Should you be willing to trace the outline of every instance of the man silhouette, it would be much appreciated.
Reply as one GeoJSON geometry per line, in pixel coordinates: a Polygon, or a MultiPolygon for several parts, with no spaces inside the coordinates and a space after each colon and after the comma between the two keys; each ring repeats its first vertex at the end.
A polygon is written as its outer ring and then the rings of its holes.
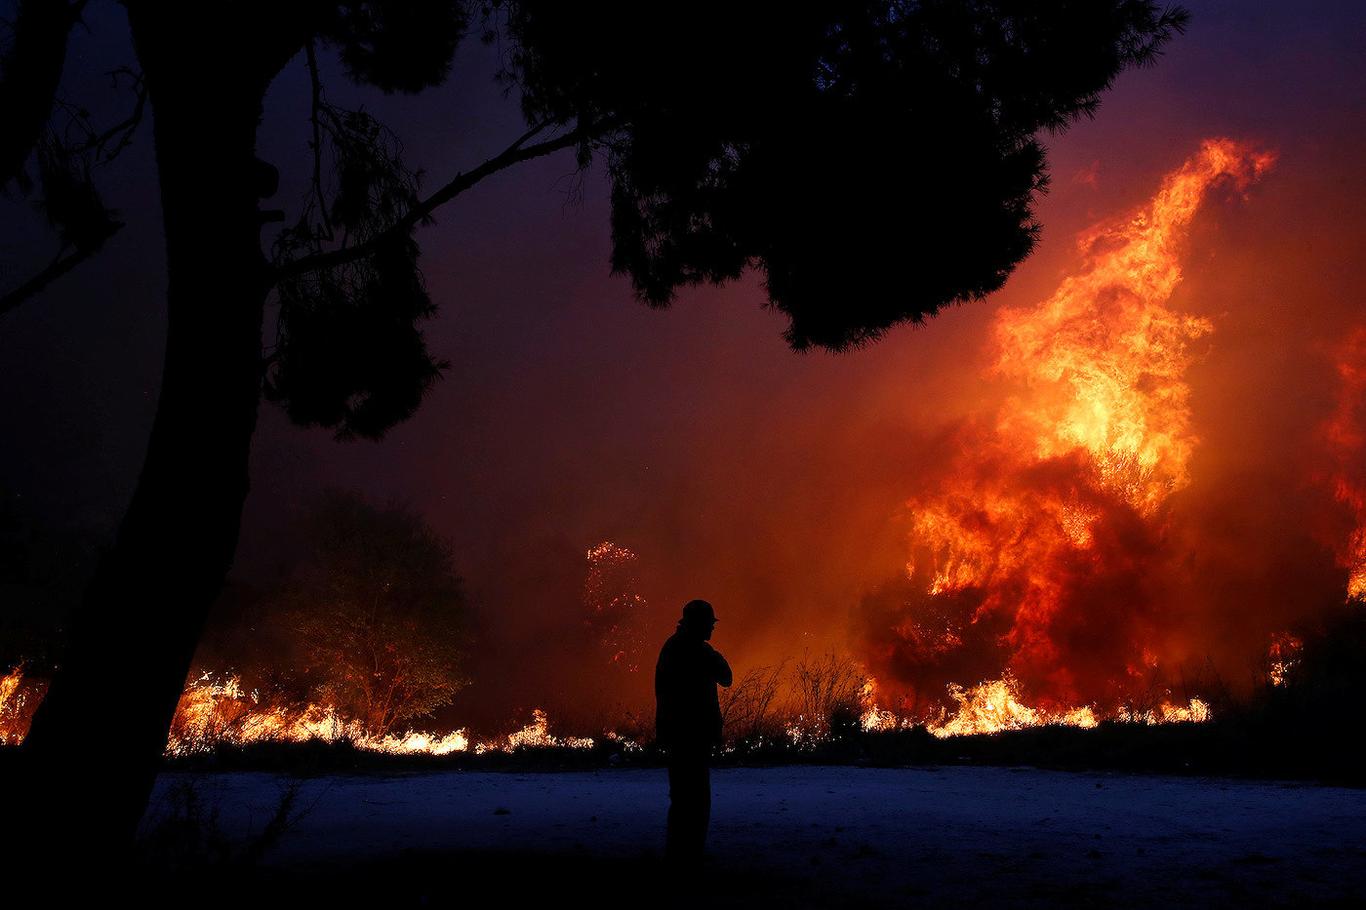
{"type": "Polygon", "coordinates": [[[655,685],[657,702],[656,729],[658,743],[667,751],[670,805],[667,820],[666,857],[674,861],[701,861],[709,820],[711,799],[709,765],[712,748],[722,741],[722,722],[716,685],[730,686],[733,673],[723,656],[708,644],[717,621],[711,603],[695,599],[685,605],[676,631],[663,645],[656,668],[655,685]]]}

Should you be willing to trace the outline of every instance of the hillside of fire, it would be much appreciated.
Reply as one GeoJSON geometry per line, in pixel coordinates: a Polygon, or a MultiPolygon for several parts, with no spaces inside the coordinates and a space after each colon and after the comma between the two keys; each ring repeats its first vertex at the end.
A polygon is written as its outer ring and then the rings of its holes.
{"type": "MultiPolygon", "coordinates": [[[[1357,610],[1366,588],[1366,325],[1321,350],[1336,379],[1331,405],[1304,446],[1293,536],[1268,521],[1242,522],[1225,498],[1234,494],[1258,506],[1259,490],[1230,491],[1201,461],[1209,450],[1193,399],[1201,393],[1192,375],[1220,339],[1220,318],[1196,312],[1183,295],[1183,278],[1203,264],[1189,261],[1190,235],[1200,219],[1256,205],[1258,182],[1274,179],[1276,154],[1254,144],[1217,137],[1206,141],[1160,180],[1150,199],[1078,236],[1073,265],[1051,294],[1032,305],[997,309],[982,345],[985,371],[966,370],[961,382],[978,386],[973,406],[926,430],[909,498],[886,506],[905,525],[905,561],[849,610],[848,627],[789,656],[746,669],[725,705],[733,748],[813,749],[845,728],[871,733],[920,729],[942,737],[1055,725],[1090,728],[1107,721],[1153,724],[1199,721],[1294,679],[1308,637],[1357,610]],[[1264,558],[1273,547],[1287,547],[1279,564],[1264,558]]],[[[343,741],[362,750],[393,754],[500,753],[528,748],[639,750],[652,738],[649,681],[655,643],[666,635],[641,589],[639,568],[664,557],[605,540],[580,552],[578,603],[565,605],[545,666],[467,668],[434,675],[416,654],[440,634],[414,614],[391,621],[355,615],[348,641],[382,655],[385,705],[363,710],[293,644],[259,654],[260,636],[234,651],[213,646],[243,630],[212,629],[181,699],[166,752],[179,756],[268,742],[343,741]],[[515,704],[495,699],[503,718],[477,733],[461,715],[467,693],[498,692],[502,672],[526,677],[515,704]],[[555,676],[579,680],[570,699],[551,682],[555,676]],[[395,692],[421,710],[398,711],[395,692]]],[[[11,665],[0,683],[0,741],[19,743],[45,685],[41,660],[11,665]]],[[[254,618],[277,626],[273,638],[327,639],[325,624],[254,618]]],[[[321,594],[309,603],[321,616],[334,607],[321,594]]],[[[430,659],[463,661],[458,649],[430,659]]]]}

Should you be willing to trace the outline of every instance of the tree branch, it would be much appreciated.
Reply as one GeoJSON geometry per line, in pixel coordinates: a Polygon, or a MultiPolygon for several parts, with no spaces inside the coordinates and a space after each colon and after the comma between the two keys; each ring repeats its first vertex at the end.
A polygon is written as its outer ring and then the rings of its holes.
{"type": "Polygon", "coordinates": [[[311,83],[311,102],[310,119],[312,132],[313,169],[312,182],[319,214],[323,227],[329,238],[333,235],[325,196],[322,185],[323,154],[322,141],[321,110],[324,102],[322,97],[323,91],[315,51],[314,43],[310,40],[306,46],[306,57],[311,83]]]}
{"type": "Polygon", "coordinates": [[[75,0],[71,3],[48,0],[25,0],[20,6],[14,24],[14,40],[10,52],[0,63],[0,122],[6,126],[0,133],[0,187],[19,177],[50,116],[64,66],[68,36],[79,19],[87,0],[75,0]]]}
{"type": "MultiPolygon", "coordinates": [[[[90,125],[88,115],[78,110],[72,110],[72,119],[75,125],[86,133],[85,141],[68,149],[67,154],[74,156],[92,153],[94,165],[108,164],[132,143],[134,136],[144,117],[147,100],[147,90],[141,75],[126,67],[110,71],[112,87],[117,88],[119,76],[127,76],[131,81],[134,93],[134,104],[129,116],[99,133],[90,125]]],[[[61,106],[71,110],[71,106],[60,102],[61,106]]]]}
{"type": "Polygon", "coordinates": [[[366,257],[387,243],[407,235],[412,229],[429,218],[435,210],[472,187],[485,178],[520,163],[550,154],[599,135],[611,126],[610,121],[601,121],[586,127],[580,127],[566,134],[532,145],[525,144],[550,126],[544,122],[529,130],[496,156],[467,172],[460,174],[425,199],[418,202],[401,218],[385,230],[358,244],[315,254],[284,263],[275,270],[276,281],[347,264],[366,257]]]}
{"type": "Polygon", "coordinates": [[[125,225],[121,222],[114,222],[105,236],[100,242],[81,246],[69,252],[60,253],[46,268],[16,288],[0,296],[0,317],[44,289],[54,281],[97,253],[108,239],[125,225]]]}

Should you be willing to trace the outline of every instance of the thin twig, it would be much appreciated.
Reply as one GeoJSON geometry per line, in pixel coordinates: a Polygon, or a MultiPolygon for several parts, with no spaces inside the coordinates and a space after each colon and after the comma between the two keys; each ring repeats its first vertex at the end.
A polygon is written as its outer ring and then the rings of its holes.
{"type": "Polygon", "coordinates": [[[323,153],[322,148],[322,129],[320,121],[320,113],[323,105],[321,81],[318,68],[314,45],[311,40],[306,46],[306,55],[311,83],[311,109],[310,118],[313,136],[312,143],[314,162],[312,180],[320,218],[328,240],[332,239],[333,233],[322,182],[323,153]]]}
{"type": "Polygon", "coordinates": [[[24,165],[38,143],[53,108],[65,63],[70,32],[79,21],[87,0],[68,3],[51,0],[28,0],[17,5],[10,45],[0,59],[0,121],[6,125],[0,133],[0,188],[12,180],[21,180],[24,165]]]}
{"type": "Polygon", "coordinates": [[[58,101],[57,105],[67,111],[72,123],[86,133],[85,142],[66,148],[65,153],[71,157],[94,151],[94,164],[99,165],[110,163],[131,144],[134,135],[144,116],[147,98],[147,91],[141,75],[126,67],[109,72],[116,89],[119,75],[126,75],[131,77],[135,98],[133,109],[125,119],[98,133],[91,127],[86,113],[66,102],[58,101]],[[117,142],[110,149],[110,143],[117,138],[117,142]]]}

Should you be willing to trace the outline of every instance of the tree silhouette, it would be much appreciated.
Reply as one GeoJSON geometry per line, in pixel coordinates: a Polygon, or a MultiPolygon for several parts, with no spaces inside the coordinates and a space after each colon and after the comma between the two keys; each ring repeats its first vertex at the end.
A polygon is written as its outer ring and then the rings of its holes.
{"type": "MultiPolygon", "coordinates": [[[[376,437],[412,413],[442,368],[426,349],[419,325],[435,311],[422,280],[415,230],[437,209],[479,182],[524,161],[572,147],[581,166],[600,159],[611,177],[613,270],[630,276],[642,301],[663,307],[680,286],[733,279],[750,267],[763,273],[770,305],[787,314],[792,347],[843,349],[997,288],[1034,243],[1033,198],[1045,183],[1044,150],[1035,135],[1093,112],[1101,93],[1124,67],[1149,62],[1186,17],[1145,0],[898,0],[777,4],[402,0],[246,0],[221,6],[124,0],[137,62],[135,116],[145,102],[152,119],[168,270],[166,355],[161,389],[144,465],[129,509],[72,625],[68,652],[24,744],[11,830],[33,845],[57,837],[106,859],[108,843],[127,843],[145,804],[203,620],[231,565],[248,485],[248,453],[263,392],[299,423],[331,427],[342,437],[376,437]],[[318,75],[317,53],[336,52],[350,80],[388,92],[414,92],[443,81],[459,43],[474,29],[505,49],[502,76],[519,94],[529,128],[500,153],[421,197],[386,129],[363,114],[331,108],[318,75]],[[258,204],[276,192],[278,174],[254,149],[265,93],[285,65],[301,56],[313,75],[311,195],[265,257],[261,229],[285,217],[258,204]],[[99,710],[115,680],[126,708],[116,716],[99,710]],[[267,301],[277,305],[278,338],[263,344],[267,301]],[[106,773],[88,774],[84,753],[94,742],[106,773]]],[[[45,123],[61,113],[56,98],[67,37],[85,3],[21,0],[0,65],[0,181],[13,181],[36,152],[53,224],[81,223],[51,266],[3,297],[2,313],[95,252],[117,223],[87,191],[92,171],[78,166],[98,143],[67,142],[51,167],[41,161],[45,123]],[[58,217],[63,178],[80,217],[58,217]]]]}
{"type": "Polygon", "coordinates": [[[1045,185],[1044,150],[1035,135],[1095,112],[1100,94],[1124,66],[1149,62],[1186,16],[1145,2],[924,0],[783,5],[707,2],[687,4],[511,4],[506,7],[515,40],[511,66],[529,120],[615,120],[626,125],[601,139],[612,180],[613,267],[631,276],[641,299],[666,306],[679,286],[736,279],[747,266],[762,271],[771,304],[791,319],[786,336],[794,347],[844,348],[874,340],[896,322],[923,320],[947,304],[981,297],[998,288],[1035,242],[1032,198],[1045,185]]]}
{"type": "Polygon", "coordinates": [[[331,491],[312,504],[306,524],[311,554],[295,571],[275,607],[298,635],[305,671],[318,698],[337,708],[343,716],[359,720],[369,734],[384,736],[398,722],[425,715],[449,702],[465,683],[462,667],[466,605],[448,545],[412,510],[400,507],[376,508],[354,493],[331,491]]]}

